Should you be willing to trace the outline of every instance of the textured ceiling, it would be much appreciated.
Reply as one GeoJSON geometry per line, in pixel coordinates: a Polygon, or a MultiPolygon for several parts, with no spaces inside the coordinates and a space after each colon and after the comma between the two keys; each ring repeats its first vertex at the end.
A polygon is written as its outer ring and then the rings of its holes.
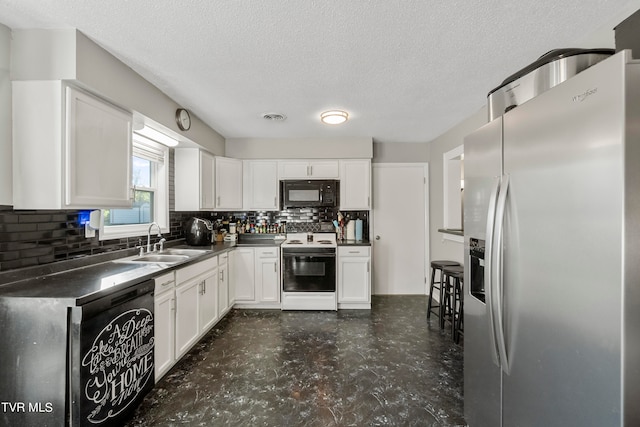
{"type": "Polygon", "coordinates": [[[271,0],[135,0],[0,0],[0,22],[11,28],[77,28],[227,138],[346,137],[367,136],[378,142],[428,142],[485,105],[486,94],[506,77],[550,50],[562,47],[604,47],[583,45],[586,37],[604,26],[610,39],[612,26],[640,7],[640,0],[488,0],[484,1],[384,0],[271,0]],[[329,126],[319,123],[319,112],[337,107],[349,111],[352,119],[342,126],[329,126]],[[271,122],[262,118],[262,113],[285,113],[287,121],[271,122]]]}

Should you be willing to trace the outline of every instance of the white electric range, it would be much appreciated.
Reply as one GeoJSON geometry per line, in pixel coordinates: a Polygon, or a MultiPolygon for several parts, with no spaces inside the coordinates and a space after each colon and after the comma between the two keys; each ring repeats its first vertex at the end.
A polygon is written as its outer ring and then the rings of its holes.
{"type": "Polygon", "coordinates": [[[337,310],[336,284],[337,280],[336,250],[337,246],[335,233],[288,233],[285,242],[281,244],[282,260],[282,310],[337,310]]]}

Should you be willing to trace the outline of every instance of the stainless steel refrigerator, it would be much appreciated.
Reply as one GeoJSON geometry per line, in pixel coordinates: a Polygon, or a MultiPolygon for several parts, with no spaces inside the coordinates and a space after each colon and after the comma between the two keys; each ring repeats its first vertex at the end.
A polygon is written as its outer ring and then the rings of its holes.
{"type": "Polygon", "coordinates": [[[630,51],[621,51],[499,117],[464,139],[464,227],[466,256],[464,310],[464,400],[466,420],[470,427],[557,426],[640,426],[640,62],[631,60],[630,51]]]}

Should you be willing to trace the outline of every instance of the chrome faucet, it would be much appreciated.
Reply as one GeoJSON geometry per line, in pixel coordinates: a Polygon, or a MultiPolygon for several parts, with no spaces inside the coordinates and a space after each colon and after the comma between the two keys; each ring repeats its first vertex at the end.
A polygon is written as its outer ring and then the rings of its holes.
{"type": "MultiPolygon", "coordinates": [[[[149,227],[148,229],[147,244],[147,253],[151,252],[151,242],[150,238],[151,236],[151,230],[154,225],[158,228],[158,232],[157,237],[163,238],[162,237],[160,225],[155,222],[152,222],[149,227]]],[[[155,250],[155,246],[154,244],[154,248],[155,250]]]]}

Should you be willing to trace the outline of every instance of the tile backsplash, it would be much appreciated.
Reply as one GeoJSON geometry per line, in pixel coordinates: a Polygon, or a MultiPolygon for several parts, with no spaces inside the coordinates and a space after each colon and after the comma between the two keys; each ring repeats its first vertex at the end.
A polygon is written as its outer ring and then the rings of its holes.
{"type": "MultiPolygon", "coordinates": [[[[215,220],[218,219],[231,219],[256,224],[263,220],[268,224],[279,224],[286,221],[287,231],[292,232],[316,232],[320,231],[320,222],[331,222],[335,219],[337,219],[338,209],[324,208],[298,208],[279,211],[259,212],[214,212],[206,218],[215,220]]],[[[368,240],[369,216],[369,211],[340,211],[347,220],[359,218],[363,220],[363,237],[368,240]]]]}
{"type": "MultiPolygon", "coordinates": [[[[7,206],[1,206],[0,211],[0,271],[5,271],[25,267],[99,254],[116,250],[132,248],[138,245],[140,237],[134,237],[99,241],[98,237],[84,238],[84,226],[79,223],[79,210],[15,210],[7,206]]],[[[170,231],[163,236],[168,240],[174,240],[184,238],[183,224],[186,219],[198,213],[188,212],[170,212],[170,231]]]]}
{"type": "MultiPolygon", "coordinates": [[[[9,206],[0,206],[0,272],[38,265],[90,256],[123,249],[134,248],[139,242],[140,237],[134,237],[99,241],[97,237],[84,238],[84,226],[79,224],[79,210],[15,210],[9,206]]],[[[184,239],[184,223],[193,216],[215,220],[222,217],[227,218],[233,217],[255,223],[264,219],[267,223],[287,222],[287,231],[292,232],[320,231],[320,221],[331,221],[336,218],[338,212],[314,209],[297,209],[293,210],[270,212],[170,212],[170,231],[163,236],[169,241],[184,239]]],[[[368,238],[369,211],[342,212],[346,218],[354,218],[358,217],[364,221],[364,239],[368,238]]]]}

